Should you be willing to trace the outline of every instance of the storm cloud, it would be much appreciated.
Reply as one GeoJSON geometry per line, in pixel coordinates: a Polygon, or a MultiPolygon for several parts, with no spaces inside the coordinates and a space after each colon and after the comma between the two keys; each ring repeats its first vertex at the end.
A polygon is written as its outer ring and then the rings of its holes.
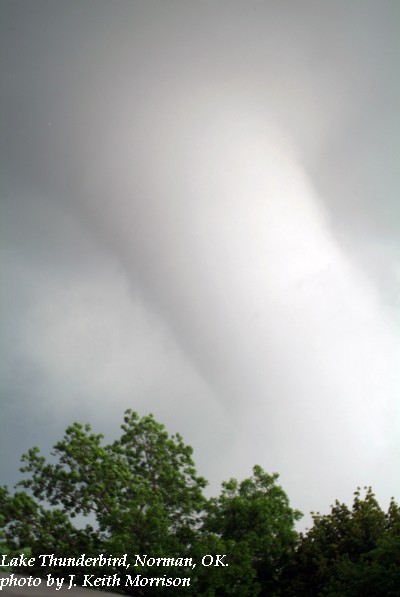
{"type": "Polygon", "coordinates": [[[293,504],[304,511],[325,510],[335,498],[349,500],[357,485],[371,484],[384,502],[399,491],[399,301],[398,119],[399,81],[395,65],[399,50],[395,24],[399,11],[392,2],[202,2],[2,1],[1,128],[1,188],[2,230],[1,272],[2,388],[1,455],[4,484],[17,481],[20,453],[35,444],[47,451],[72,420],[87,421],[111,439],[117,432],[125,408],[152,413],[194,447],[199,470],[210,480],[212,493],[225,478],[248,476],[254,463],[278,472],[293,504]]]}

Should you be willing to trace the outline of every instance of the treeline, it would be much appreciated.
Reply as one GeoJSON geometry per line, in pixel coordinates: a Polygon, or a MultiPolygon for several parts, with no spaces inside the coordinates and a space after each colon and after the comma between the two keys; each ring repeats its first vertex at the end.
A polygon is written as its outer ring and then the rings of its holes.
{"type": "MultiPolygon", "coordinates": [[[[80,583],[86,574],[117,574],[123,579],[128,571],[123,567],[41,566],[40,554],[54,554],[54,558],[113,556],[144,554],[157,558],[192,558],[198,565],[174,569],[174,575],[190,577],[190,587],[178,590],[191,597],[400,597],[400,509],[393,499],[387,512],[381,509],[370,488],[356,491],[352,507],[336,502],[328,515],[313,514],[313,526],[305,533],[296,533],[295,524],[302,514],[291,508],[287,495],[277,482],[279,476],[266,474],[260,466],[255,466],[251,477],[241,482],[233,479],[223,484],[219,497],[208,499],[204,496],[205,479],[197,475],[190,446],[185,445],[180,435],[170,435],[151,415],[141,418],[129,409],[125,414],[121,437],[111,444],[104,444],[102,435],[92,434],[90,426],[76,423],[67,429],[63,439],[55,445],[50,462],[41,455],[38,448],[33,448],[22,457],[22,472],[28,476],[19,483],[13,493],[5,487],[0,488],[0,553],[13,557],[22,552],[36,560],[32,568],[15,565],[11,571],[44,577],[48,574],[64,577],[72,573],[80,583]],[[227,554],[223,560],[228,566],[201,566],[201,559],[206,555],[227,554]]],[[[137,596],[175,596],[177,589],[164,587],[121,587],[111,590],[137,596]]],[[[171,575],[171,568],[142,567],[137,572],[144,576],[171,575]]]]}

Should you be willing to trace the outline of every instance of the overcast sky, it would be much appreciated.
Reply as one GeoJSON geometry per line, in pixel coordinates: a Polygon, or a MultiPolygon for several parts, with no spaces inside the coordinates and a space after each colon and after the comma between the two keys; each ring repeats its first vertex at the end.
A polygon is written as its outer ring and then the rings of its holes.
{"type": "Polygon", "coordinates": [[[254,464],[277,473],[294,506],[306,513],[312,510],[326,511],[336,498],[349,502],[357,485],[372,485],[383,507],[393,494],[400,501],[400,209],[399,205],[400,3],[392,0],[217,0],[0,0],[1,220],[1,360],[0,484],[16,483],[21,453],[37,444],[46,454],[72,421],[89,422],[112,441],[128,406],[143,415],[149,412],[192,445],[199,472],[211,481],[210,492],[216,494],[223,479],[248,477],[254,464]]]}

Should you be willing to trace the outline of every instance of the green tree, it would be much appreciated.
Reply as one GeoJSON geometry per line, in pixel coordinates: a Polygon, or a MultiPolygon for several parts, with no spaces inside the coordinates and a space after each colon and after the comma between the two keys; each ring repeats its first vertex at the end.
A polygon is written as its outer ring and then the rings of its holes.
{"type": "Polygon", "coordinates": [[[313,519],[313,526],[306,535],[301,536],[292,569],[291,591],[287,593],[299,597],[308,597],[312,596],[333,597],[400,597],[400,508],[392,501],[386,514],[380,507],[370,487],[366,489],[365,495],[362,499],[360,490],[355,491],[352,509],[337,501],[328,515],[314,514],[313,519]]]}
{"type": "MultiPolygon", "coordinates": [[[[22,458],[24,465],[20,470],[30,476],[18,484],[31,493],[18,492],[4,504],[8,514],[8,538],[16,545],[23,543],[31,546],[33,556],[43,553],[54,553],[56,557],[75,556],[85,553],[89,556],[105,553],[120,557],[123,553],[175,557],[188,555],[197,536],[200,516],[206,502],[202,492],[207,482],[197,475],[192,458],[192,449],[184,444],[180,435],[169,436],[164,427],[154,419],[152,415],[141,418],[129,409],[125,414],[121,438],[110,444],[104,445],[102,435],[93,434],[89,425],[74,424],[67,429],[63,440],[56,444],[52,453],[53,462],[46,461],[37,448],[33,448],[22,458]],[[73,521],[77,516],[81,525],[74,526],[73,521]],[[82,528],[82,520],[90,523],[82,528]]],[[[42,575],[50,570],[41,567],[35,571],[42,575]]],[[[135,589],[130,593],[140,595],[142,591],[135,589]]],[[[59,573],[65,575],[66,569],[59,569],[59,573]]],[[[167,596],[166,588],[158,590],[167,596]]],[[[141,569],[139,573],[146,574],[147,569],[141,569]]],[[[118,572],[122,574],[127,570],[122,569],[118,572]]],[[[151,594],[158,594],[156,588],[151,594]]]]}
{"type": "MultiPolygon", "coordinates": [[[[15,501],[18,501],[18,497],[12,498],[9,493],[8,489],[5,487],[0,487],[0,555],[4,555],[8,556],[7,560],[14,558],[23,553],[25,556],[30,557],[32,551],[27,547],[22,547],[17,545],[8,539],[7,534],[8,525],[7,522],[7,513],[9,516],[8,506],[15,501]]],[[[0,566],[1,571],[10,572],[14,571],[14,567],[6,566],[0,566]]]]}
{"type": "Polygon", "coordinates": [[[279,594],[279,589],[284,571],[294,552],[297,535],[294,529],[295,521],[301,519],[301,513],[291,508],[286,493],[277,483],[278,474],[269,475],[259,466],[254,466],[252,477],[239,482],[233,479],[223,484],[221,495],[209,501],[204,524],[205,536],[217,552],[227,554],[228,567],[214,568],[203,578],[204,595],[223,597],[254,597],[258,595],[273,596],[279,594]],[[215,592],[210,592],[213,586],[215,592]]]}
{"type": "MultiPolygon", "coordinates": [[[[191,577],[191,588],[184,593],[193,597],[255,597],[259,595],[277,596],[282,572],[293,552],[296,536],[294,524],[301,514],[291,509],[287,496],[277,482],[278,475],[268,475],[259,466],[254,467],[253,476],[240,482],[233,479],[224,484],[219,497],[206,500],[202,494],[207,482],[197,475],[192,458],[192,449],[184,444],[180,435],[169,436],[164,427],[151,416],[141,418],[129,409],[125,414],[121,437],[110,444],[105,444],[101,435],[93,434],[89,425],[74,424],[67,429],[62,440],[55,445],[50,459],[46,459],[35,447],[22,457],[23,466],[20,470],[28,476],[18,484],[16,493],[11,496],[5,488],[0,493],[0,507],[4,520],[4,530],[8,549],[18,550],[27,545],[38,564],[30,573],[60,575],[76,574],[79,582],[88,569],[41,566],[37,556],[44,553],[53,554],[56,558],[85,556],[94,557],[101,553],[114,556],[145,554],[155,557],[194,557],[196,569],[159,569],[143,567],[134,571],[145,576],[178,575],[191,577]],[[226,566],[205,565],[224,553],[226,566]]],[[[100,575],[117,572],[122,580],[120,591],[133,595],[164,596],[175,594],[177,589],[125,587],[125,568],[117,569],[91,568],[89,572],[100,575]]]]}

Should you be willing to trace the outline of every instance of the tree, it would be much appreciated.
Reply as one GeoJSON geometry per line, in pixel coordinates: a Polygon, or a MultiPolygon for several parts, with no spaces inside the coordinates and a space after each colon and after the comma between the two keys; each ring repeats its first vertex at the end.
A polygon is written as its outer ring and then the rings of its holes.
{"type": "Polygon", "coordinates": [[[393,499],[386,514],[380,507],[371,488],[365,488],[366,492],[363,499],[359,488],[355,493],[352,509],[336,501],[329,515],[314,514],[313,519],[313,526],[306,535],[301,536],[292,569],[291,595],[298,597],[316,595],[326,597],[400,597],[400,511],[393,499]]]}
{"type": "MultiPolygon", "coordinates": [[[[105,445],[102,435],[93,434],[89,425],[74,424],[68,427],[62,440],[56,444],[50,460],[41,455],[38,448],[33,448],[22,457],[25,479],[20,481],[14,494],[0,486],[0,552],[12,557],[22,553],[36,559],[36,566],[29,570],[30,574],[61,576],[75,574],[78,583],[89,568],[75,564],[66,569],[61,563],[42,565],[39,554],[54,554],[55,558],[111,556],[118,558],[127,553],[131,564],[136,554],[169,558],[193,558],[196,568],[183,564],[178,568],[142,566],[134,571],[144,576],[190,576],[190,589],[184,591],[187,597],[371,597],[400,597],[400,509],[393,498],[386,514],[380,507],[371,489],[366,487],[363,498],[359,489],[355,493],[352,508],[336,501],[328,515],[313,514],[313,527],[306,533],[298,535],[293,527],[302,514],[291,508],[287,495],[277,482],[278,474],[269,475],[259,466],[255,466],[251,477],[240,482],[235,479],[223,483],[220,496],[207,500],[202,494],[207,482],[197,475],[192,458],[192,449],[184,444],[180,435],[170,435],[151,415],[141,418],[129,409],[125,414],[121,438],[105,445]]],[[[126,568],[110,563],[108,567],[91,567],[89,571],[94,577],[117,573],[122,583],[111,590],[137,596],[168,597],[176,594],[176,587],[126,587],[125,582],[126,568]]],[[[27,572],[24,568],[14,567],[13,571],[27,572]]]]}
{"type": "Polygon", "coordinates": [[[286,493],[277,483],[278,474],[269,475],[259,466],[254,466],[252,477],[239,482],[233,479],[223,484],[221,495],[209,501],[203,528],[212,546],[219,549],[218,553],[229,553],[229,567],[214,569],[204,580],[204,586],[214,585],[216,592],[205,595],[248,597],[255,597],[259,595],[277,596],[284,571],[294,552],[297,535],[294,529],[295,521],[301,519],[301,513],[291,508],[286,493]]]}
{"type": "MultiPolygon", "coordinates": [[[[150,554],[154,556],[178,557],[189,551],[196,538],[200,515],[206,503],[202,493],[207,481],[197,475],[192,458],[192,449],[184,444],[180,434],[169,436],[164,427],[150,415],[142,418],[129,409],[125,414],[121,437],[111,444],[103,445],[103,435],[92,434],[90,426],[76,423],[68,428],[62,441],[56,444],[52,453],[54,462],[48,462],[35,447],[22,457],[24,465],[20,470],[31,476],[18,484],[32,494],[18,493],[7,503],[8,519],[8,538],[16,545],[22,542],[31,546],[33,557],[42,553],[54,553],[56,557],[87,555],[97,555],[101,552],[116,556],[125,554],[150,554]],[[73,525],[72,521],[77,516],[88,523],[82,528],[73,525]],[[23,501],[26,512],[22,512],[23,501]]],[[[50,571],[42,567],[34,571],[43,574],[50,571]]],[[[141,594],[140,590],[134,589],[131,594],[141,594]]],[[[65,567],[57,572],[65,575],[65,567]]],[[[164,587],[162,595],[169,595],[164,587]]],[[[127,570],[121,569],[119,573],[124,574],[127,570]]],[[[152,594],[158,594],[156,588],[152,594]]]]}
{"type": "MultiPolygon", "coordinates": [[[[173,576],[191,576],[191,589],[184,592],[192,597],[255,597],[259,595],[277,595],[282,572],[294,548],[296,536],[294,523],[301,515],[289,506],[288,498],[277,482],[278,475],[268,475],[258,466],[254,467],[253,476],[240,482],[233,479],[223,484],[220,496],[207,501],[202,494],[207,482],[197,475],[192,458],[192,449],[184,444],[180,435],[169,436],[164,427],[151,416],[141,418],[129,409],[125,414],[121,437],[110,444],[105,444],[102,435],[93,434],[89,425],[74,424],[68,427],[62,440],[56,444],[50,460],[41,455],[38,448],[33,448],[22,457],[23,466],[20,470],[28,476],[18,484],[18,491],[11,496],[5,488],[0,494],[0,508],[4,518],[4,528],[8,548],[16,550],[27,545],[38,566],[30,569],[31,574],[62,576],[75,573],[78,583],[88,572],[87,568],[73,566],[69,568],[54,564],[42,566],[38,556],[45,553],[52,554],[57,558],[106,555],[117,557],[127,554],[131,563],[136,554],[146,554],[152,557],[192,557],[196,564],[196,569],[183,568],[174,570],[173,576]],[[213,559],[224,554],[226,566],[207,566],[213,559]]],[[[126,568],[112,566],[108,568],[91,567],[90,573],[100,576],[117,572],[121,579],[121,586],[112,588],[129,594],[167,597],[177,592],[164,587],[125,587],[126,568]]],[[[145,576],[171,574],[171,569],[143,567],[134,571],[145,576]]]]}
{"type": "MultiPolygon", "coordinates": [[[[8,526],[7,521],[10,517],[10,505],[13,504],[17,505],[19,503],[21,506],[21,500],[18,495],[11,497],[7,488],[3,486],[0,490],[0,555],[7,555],[7,562],[23,553],[26,557],[30,557],[31,551],[29,547],[23,547],[22,544],[16,545],[12,542],[8,540],[7,533],[8,526]]],[[[15,569],[7,565],[6,567],[0,566],[0,571],[11,572],[15,569]]],[[[11,518],[14,518],[14,511],[11,518]]]]}

